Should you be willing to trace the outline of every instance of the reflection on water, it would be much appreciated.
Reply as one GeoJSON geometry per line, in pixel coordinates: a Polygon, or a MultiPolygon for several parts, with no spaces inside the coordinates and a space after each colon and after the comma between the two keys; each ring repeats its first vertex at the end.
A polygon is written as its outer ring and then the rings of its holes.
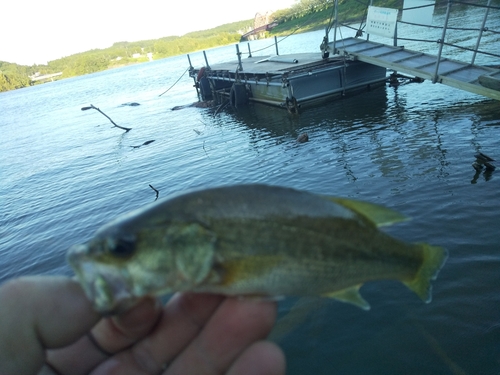
{"type": "Polygon", "coordinates": [[[481,176],[486,182],[490,180],[493,176],[493,171],[491,170],[485,169],[481,171],[478,171],[476,170],[473,177],[471,181],[472,184],[476,184],[481,176]]]}

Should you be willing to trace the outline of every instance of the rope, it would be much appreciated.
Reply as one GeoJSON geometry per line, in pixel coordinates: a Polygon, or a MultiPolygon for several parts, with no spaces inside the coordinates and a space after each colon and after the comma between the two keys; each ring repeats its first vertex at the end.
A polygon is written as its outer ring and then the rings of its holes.
{"type": "MultiPolygon", "coordinates": [[[[339,22],[339,26],[347,28],[353,30],[358,31],[359,29],[360,28],[353,27],[348,24],[340,23],[339,22]]],[[[363,27],[364,29],[364,26],[363,27]]],[[[340,27],[339,28],[340,30],[340,27]]]]}
{"type": "Polygon", "coordinates": [[[333,26],[335,19],[334,20],[335,12],[335,7],[333,4],[332,9],[332,10],[328,23],[326,34],[329,34],[333,26]]]}
{"type": "MultiPolygon", "coordinates": [[[[287,38],[292,35],[302,27],[303,26],[299,26],[297,29],[290,34],[281,39],[276,42],[279,43],[286,39],[287,38]]],[[[253,51],[254,52],[258,52],[272,47],[276,45],[274,43],[270,45],[253,51]]]]}
{"type": "Polygon", "coordinates": [[[188,67],[177,80],[174,84],[161,94],[158,96],[160,97],[166,93],[176,85],[185,74],[190,68],[191,67],[188,67]]]}

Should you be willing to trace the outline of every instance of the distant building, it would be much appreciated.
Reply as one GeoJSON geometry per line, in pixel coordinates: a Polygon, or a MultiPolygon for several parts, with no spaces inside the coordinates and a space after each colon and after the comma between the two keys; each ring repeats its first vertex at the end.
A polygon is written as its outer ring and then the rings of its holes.
{"type": "Polygon", "coordinates": [[[131,56],[134,58],[140,58],[141,56],[141,54],[139,53],[135,53],[131,56]]]}

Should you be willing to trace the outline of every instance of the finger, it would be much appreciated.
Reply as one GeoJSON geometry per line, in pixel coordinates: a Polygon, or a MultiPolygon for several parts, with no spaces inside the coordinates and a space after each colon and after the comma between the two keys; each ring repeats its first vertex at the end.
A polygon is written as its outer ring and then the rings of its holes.
{"type": "Polygon", "coordinates": [[[74,342],[92,327],[100,317],[92,308],[83,291],[77,282],[65,277],[43,277],[39,276],[15,279],[8,282],[0,288],[0,338],[0,370],[0,374],[14,374],[19,375],[36,373],[43,364],[45,357],[45,349],[60,347],[74,342]]]}
{"type": "Polygon", "coordinates": [[[161,315],[161,306],[158,301],[152,298],[145,298],[131,310],[124,314],[101,320],[92,331],[93,335],[101,347],[101,348],[110,353],[116,353],[130,346],[134,343],[148,334],[154,327],[161,315]]]}
{"type": "Polygon", "coordinates": [[[240,354],[253,343],[266,337],[271,330],[276,318],[276,304],[268,301],[243,300],[229,297],[217,310],[201,332],[193,341],[173,362],[166,373],[170,375],[195,373],[201,375],[213,375],[225,373],[240,354]]]}
{"type": "Polygon", "coordinates": [[[274,343],[267,341],[260,341],[251,346],[241,354],[231,367],[227,374],[228,375],[284,375],[286,367],[284,352],[274,343]]]}
{"type": "Polygon", "coordinates": [[[163,309],[162,316],[151,333],[128,350],[118,354],[95,369],[93,375],[116,373],[121,375],[158,374],[166,362],[172,361],[197,335],[223,300],[222,296],[206,294],[187,294],[175,294],[163,309]]]}
{"type": "Polygon", "coordinates": [[[156,323],[161,312],[161,308],[153,298],[145,298],[138,303],[135,307],[123,314],[108,318],[101,319],[92,329],[92,334],[83,336],[82,338],[72,345],[61,349],[49,351],[47,358],[50,364],[64,374],[87,374],[94,368],[114,354],[125,349],[149,333],[156,323]]]}

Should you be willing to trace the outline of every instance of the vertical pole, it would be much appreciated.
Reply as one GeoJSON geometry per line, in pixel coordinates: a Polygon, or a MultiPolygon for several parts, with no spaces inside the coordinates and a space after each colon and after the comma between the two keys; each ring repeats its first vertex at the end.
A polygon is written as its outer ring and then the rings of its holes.
{"type": "Polygon", "coordinates": [[[451,0],[448,0],[447,9],[444,23],[442,33],[441,39],[438,40],[439,46],[439,48],[436,63],[434,74],[432,81],[433,83],[437,83],[438,72],[441,58],[443,46],[445,39],[447,28],[450,13],[451,5],[451,0]]]}
{"type": "Polygon", "coordinates": [[[325,29],[325,35],[322,42],[320,46],[320,49],[322,53],[322,58],[325,59],[329,57],[328,45],[329,41],[329,24],[325,29]]]}
{"type": "Polygon", "coordinates": [[[250,43],[247,43],[248,47],[248,49],[249,57],[248,55],[249,58],[252,57],[250,46],[250,43]]]}
{"type": "Polygon", "coordinates": [[[472,64],[474,64],[476,56],[478,50],[480,45],[480,41],[482,37],[482,34],[485,28],[485,26],[490,8],[491,0],[488,0],[488,2],[486,6],[485,14],[483,19],[481,27],[476,44],[472,58],[471,63],[472,64]]]}
{"type": "MultiPolygon", "coordinates": [[[[196,90],[197,94],[198,98],[199,96],[198,84],[197,84],[195,76],[193,75],[192,77],[194,82],[194,86],[196,90]]],[[[187,54],[187,56],[189,63],[189,67],[190,73],[194,70],[189,54],[187,54]]]]}
{"type": "Polygon", "coordinates": [[[206,53],[207,52],[203,51],[204,58],[206,63],[206,68],[209,69],[210,69],[210,68],[206,54],[206,53]]]}
{"type": "Polygon", "coordinates": [[[397,19],[396,22],[393,40],[393,46],[395,46],[396,48],[397,44],[397,19]]]}
{"type": "Polygon", "coordinates": [[[241,57],[241,53],[239,49],[239,45],[237,43],[236,45],[236,51],[238,52],[236,52],[238,59],[238,71],[242,71],[243,70],[242,66],[241,57]]]}
{"type": "MultiPolygon", "coordinates": [[[[370,0],[369,6],[372,6],[373,2],[373,0],[370,0]]],[[[369,35],[367,32],[367,36],[366,40],[369,41],[369,35]]]]}
{"type": "Polygon", "coordinates": [[[334,31],[333,50],[333,54],[337,54],[336,45],[336,39],[338,23],[338,11],[337,13],[338,7],[338,0],[335,0],[334,5],[334,19],[335,27],[334,31]]]}
{"type": "Polygon", "coordinates": [[[278,45],[277,38],[276,36],[274,37],[275,41],[276,55],[279,55],[278,49],[278,45]]]}

